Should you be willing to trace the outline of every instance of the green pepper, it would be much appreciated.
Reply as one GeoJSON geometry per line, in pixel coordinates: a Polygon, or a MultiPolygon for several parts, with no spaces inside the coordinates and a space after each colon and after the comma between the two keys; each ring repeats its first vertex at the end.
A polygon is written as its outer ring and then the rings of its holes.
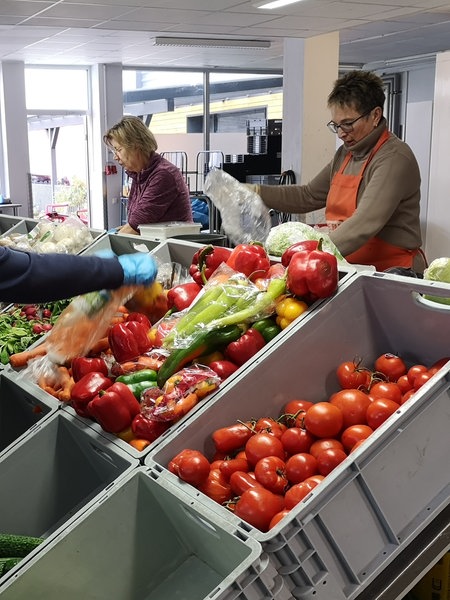
{"type": "Polygon", "coordinates": [[[236,340],[242,335],[242,330],[240,326],[236,325],[230,325],[222,328],[204,331],[197,335],[187,347],[180,348],[172,350],[168,357],[164,361],[158,372],[157,381],[160,389],[169,377],[200,356],[208,354],[219,348],[224,347],[236,340]]]}
{"type": "Polygon", "coordinates": [[[142,369],[134,372],[123,375],[117,377],[115,381],[121,382],[127,385],[133,384],[145,381],[156,381],[157,377],[157,371],[150,369],[142,369]]]}
{"type": "Polygon", "coordinates": [[[156,386],[156,380],[145,380],[143,381],[127,384],[127,386],[132,392],[136,398],[136,399],[140,400],[143,392],[148,389],[156,386]]]}
{"type": "Polygon", "coordinates": [[[251,326],[252,328],[258,330],[262,335],[267,344],[269,342],[273,339],[281,332],[281,328],[276,324],[272,318],[265,318],[254,322],[251,326]]]}

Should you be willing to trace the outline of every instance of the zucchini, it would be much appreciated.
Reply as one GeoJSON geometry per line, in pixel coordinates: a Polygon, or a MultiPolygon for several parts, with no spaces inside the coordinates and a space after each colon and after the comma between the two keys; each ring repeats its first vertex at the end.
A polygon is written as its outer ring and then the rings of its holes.
{"type": "Polygon", "coordinates": [[[0,534],[0,558],[20,557],[24,557],[33,550],[40,544],[43,542],[43,538],[3,533],[4,534],[0,534]]]}

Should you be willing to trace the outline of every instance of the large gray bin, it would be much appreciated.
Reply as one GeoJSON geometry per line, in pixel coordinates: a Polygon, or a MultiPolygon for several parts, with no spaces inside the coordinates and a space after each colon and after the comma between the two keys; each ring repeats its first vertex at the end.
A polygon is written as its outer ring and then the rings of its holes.
{"type": "MultiPolygon", "coordinates": [[[[64,529],[71,518],[89,508],[99,494],[112,485],[137,466],[137,462],[117,448],[113,451],[90,430],[82,428],[76,419],[60,410],[35,426],[31,434],[23,437],[7,451],[0,456],[0,480],[2,485],[0,497],[0,532],[21,535],[42,537],[46,540],[32,554],[42,553],[50,539],[64,529]]],[[[23,560],[11,571],[12,575],[21,569],[23,560]]]]}
{"type": "MultiPolygon", "coordinates": [[[[231,512],[210,500],[208,506],[246,530],[259,541],[289,585],[293,597],[304,600],[354,600],[450,503],[448,470],[450,415],[450,366],[445,366],[370,437],[368,441],[355,451],[277,525],[266,534],[237,519],[231,512]]],[[[450,307],[422,302],[421,293],[450,296],[450,286],[431,284],[416,279],[376,274],[360,274],[347,281],[332,300],[324,304],[274,345],[175,432],[148,454],[144,463],[172,478],[189,495],[208,498],[167,471],[168,461],[184,448],[198,449],[212,457],[211,433],[216,429],[236,422],[266,416],[278,416],[283,405],[293,398],[302,398],[316,402],[329,398],[338,388],[335,370],[341,362],[361,357],[366,365],[385,352],[400,354],[409,365],[417,363],[428,365],[450,354],[450,347],[447,333],[450,329],[450,307]]]]}
{"type": "Polygon", "coordinates": [[[58,402],[50,396],[41,394],[36,397],[34,386],[30,385],[19,385],[17,381],[17,375],[4,370],[0,375],[0,456],[25,436],[30,435],[37,424],[54,413],[58,408],[58,402]]]}
{"type": "Polygon", "coordinates": [[[35,600],[77,600],[81,598],[100,600],[276,600],[288,600],[290,593],[265,556],[261,556],[260,544],[215,515],[188,498],[169,481],[145,469],[137,469],[111,488],[91,507],[49,543],[48,548],[32,557],[23,566],[17,578],[10,576],[0,588],[0,592],[6,600],[16,600],[28,598],[35,600]]]}

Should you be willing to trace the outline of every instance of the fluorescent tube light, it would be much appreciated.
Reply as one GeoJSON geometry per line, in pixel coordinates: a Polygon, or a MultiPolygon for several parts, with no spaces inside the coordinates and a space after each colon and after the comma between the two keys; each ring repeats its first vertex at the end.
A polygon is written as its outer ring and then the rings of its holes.
{"type": "Polygon", "coordinates": [[[255,40],[233,39],[218,39],[196,38],[164,37],[155,37],[154,45],[161,46],[209,47],[214,48],[252,48],[259,49],[270,48],[271,42],[267,40],[255,40]]]}
{"type": "Polygon", "coordinates": [[[270,1],[262,3],[255,4],[254,6],[261,9],[274,9],[282,7],[301,1],[302,0],[270,0],[270,1]]]}

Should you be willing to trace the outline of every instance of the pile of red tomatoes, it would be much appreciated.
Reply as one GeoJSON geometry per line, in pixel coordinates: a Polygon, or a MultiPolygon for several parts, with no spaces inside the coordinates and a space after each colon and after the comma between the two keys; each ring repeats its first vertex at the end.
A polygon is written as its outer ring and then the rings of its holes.
{"type": "Polygon", "coordinates": [[[293,399],[284,406],[279,416],[269,416],[246,422],[240,421],[216,430],[212,434],[215,452],[210,461],[200,450],[183,449],[168,463],[169,470],[233,512],[241,519],[264,532],[275,526],[293,507],[306,498],[315,487],[353,451],[358,447],[450,359],[442,358],[430,367],[420,364],[408,367],[402,358],[393,354],[383,354],[376,359],[372,369],[355,360],[341,363],[335,371],[340,388],[327,400],[314,403],[304,399],[293,399]]]}

